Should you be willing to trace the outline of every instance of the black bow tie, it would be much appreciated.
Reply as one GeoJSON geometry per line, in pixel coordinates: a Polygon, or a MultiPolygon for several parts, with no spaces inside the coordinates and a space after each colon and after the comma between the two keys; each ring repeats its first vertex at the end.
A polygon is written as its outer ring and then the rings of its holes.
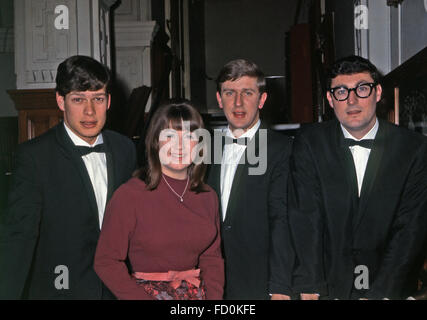
{"type": "Polygon", "coordinates": [[[81,156],[83,156],[89,154],[93,152],[101,153],[105,153],[106,149],[104,144],[102,143],[103,144],[99,144],[93,147],[81,146],[75,146],[76,149],[81,156]]]}
{"type": "Polygon", "coordinates": [[[226,136],[224,137],[225,143],[226,144],[232,144],[247,145],[248,141],[248,138],[242,137],[244,138],[237,138],[237,139],[226,136]]]}
{"type": "Polygon", "coordinates": [[[372,149],[373,144],[374,140],[372,139],[366,139],[358,141],[353,139],[344,139],[344,142],[346,146],[353,146],[357,145],[362,147],[372,149]]]}

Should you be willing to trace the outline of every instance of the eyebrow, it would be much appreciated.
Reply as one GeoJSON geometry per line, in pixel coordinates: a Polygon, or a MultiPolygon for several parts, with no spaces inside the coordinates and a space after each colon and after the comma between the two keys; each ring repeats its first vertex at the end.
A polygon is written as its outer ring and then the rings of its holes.
{"type": "MultiPolygon", "coordinates": [[[[362,84],[371,83],[375,83],[375,81],[371,81],[373,82],[366,80],[360,80],[359,83],[358,81],[354,87],[356,87],[362,84]]],[[[348,88],[350,87],[344,84],[338,84],[340,85],[336,85],[333,87],[331,88],[337,88],[344,87],[348,88]]]]}
{"type": "MultiPolygon", "coordinates": [[[[239,91],[252,91],[256,92],[256,89],[250,88],[243,88],[239,91]]],[[[238,91],[235,89],[227,88],[223,88],[222,92],[223,91],[238,91]]]]}
{"type": "MultiPolygon", "coordinates": [[[[73,92],[75,93],[70,93],[70,95],[84,97],[86,97],[86,94],[81,93],[77,92],[73,92]]],[[[97,93],[95,94],[89,96],[107,96],[107,93],[97,93]]]]}

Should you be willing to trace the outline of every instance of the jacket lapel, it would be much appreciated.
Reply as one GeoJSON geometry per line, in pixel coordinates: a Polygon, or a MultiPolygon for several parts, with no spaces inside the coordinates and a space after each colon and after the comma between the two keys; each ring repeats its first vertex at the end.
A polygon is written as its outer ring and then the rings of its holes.
{"type": "Polygon", "coordinates": [[[359,208],[354,227],[354,232],[358,226],[359,226],[363,216],[365,214],[368,202],[371,196],[373,187],[379,170],[381,161],[384,151],[386,132],[387,130],[385,126],[380,123],[377,134],[371,151],[369,157],[364,176],[362,185],[360,198],[359,203],[359,208]]]}
{"type": "MultiPolygon", "coordinates": [[[[224,223],[229,222],[233,217],[233,213],[235,213],[234,207],[238,198],[237,195],[241,187],[242,182],[244,186],[244,182],[241,180],[245,180],[244,177],[243,173],[247,171],[247,163],[243,163],[245,164],[239,164],[236,169],[235,175],[234,176],[227,207],[226,216],[224,223]]],[[[246,156],[246,151],[242,154],[242,158],[246,156]]]]}
{"type": "Polygon", "coordinates": [[[221,174],[221,164],[212,163],[209,169],[208,184],[214,189],[218,196],[219,204],[219,209],[221,218],[221,222],[223,221],[223,217],[221,201],[221,188],[220,184],[221,174]]]}
{"type": "Polygon", "coordinates": [[[336,135],[335,139],[339,156],[340,162],[345,178],[345,185],[342,186],[342,190],[346,190],[347,193],[343,192],[342,195],[347,197],[345,202],[347,206],[343,212],[346,212],[348,216],[348,222],[347,227],[349,232],[353,229],[355,217],[357,214],[359,205],[358,192],[358,188],[356,171],[352,154],[347,145],[344,144],[344,136],[342,130],[338,121],[336,122],[335,135],[336,135]]]}
{"type": "Polygon", "coordinates": [[[227,210],[225,222],[231,221],[234,217],[237,212],[234,208],[239,200],[238,194],[240,190],[246,186],[246,179],[250,165],[247,156],[247,151],[249,147],[255,148],[255,154],[259,156],[259,129],[264,128],[262,124],[253,137],[248,143],[246,148],[241,157],[234,176],[232,186],[230,192],[229,201],[227,206],[227,210]]]}
{"type": "Polygon", "coordinates": [[[215,147],[216,147],[215,143],[211,144],[210,157],[211,163],[208,169],[207,179],[207,183],[213,188],[216,193],[218,197],[219,203],[219,210],[221,218],[221,224],[223,220],[222,206],[221,203],[221,164],[222,158],[217,159],[215,156],[215,152],[221,151],[222,155],[224,145],[222,131],[220,131],[220,134],[217,134],[218,130],[214,133],[214,139],[220,138],[222,142],[220,146],[222,150],[216,150],[215,147]]]}
{"type": "Polygon", "coordinates": [[[114,153],[114,149],[111,147],[111,143],[108,134],[105,132],[103,135],[104,144],[106,145],[106,151],[107,173],[108,182],[107,191],[107,199],[106,204],[109,201],[113,194],[113,193],[117,186],[116,185],[116,181],[115,177],[119,176],[117,170],[120,168],[117,166],[115,166],[115,162],[114,159],[117,159],[117,155],[114,153]]]}
{"type": "Polygon", "coordinates": [[[76,167],[79,173],[81,180],[86,191],[86,194],[96,222],[99,228],[99,222],[98,211],[95,194],[91,183],[90,178],[83,160],[80,155],[76,152],[74,148],[74,144],[71,139],[68,135],[64,127],[63,121],[57,127],[56,133],[57,139],[64,153],[73,163],[76,167]]]}

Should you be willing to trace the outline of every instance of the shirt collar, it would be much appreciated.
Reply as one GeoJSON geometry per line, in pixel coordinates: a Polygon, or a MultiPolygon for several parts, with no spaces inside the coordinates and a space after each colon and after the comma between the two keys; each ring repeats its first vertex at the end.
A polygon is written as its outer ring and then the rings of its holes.
{"type": "Polygon", "coordinates": [[[79,137],[70,129],[68,127],[65,123],[64,121],[63,124],[67,133],[73,142],[75,146],[82,146],[93,147],[104,142],[103,141],[102,133],[99,134],[94,144],[92,145],[91,145],[79,137]]]}
{"type": "Polygon", "coordinates": [[[378,131],[379,126],[379,122],[377,117],[374,125],[369,132],[364,135],[361,139],[358,139],[353,136],[346,130],[342,124],[340,124],[342,130],[345,138],[353,139],[354,140],[358,141],[368,139],[374,139],[378,131]]]}
{"type": "MultiPolygon", "coordinates": [[[[238,138],[249,138],[250,141],[254,136],[256,132],[260,126],[261,122],[259,119],[258,122],[251,128],[244,133],[238,138]]],[[[226,130],[226,136],[230,137],[234,139],[236,138],[233,134],[229,126],[228,126],[226,130]]]]}

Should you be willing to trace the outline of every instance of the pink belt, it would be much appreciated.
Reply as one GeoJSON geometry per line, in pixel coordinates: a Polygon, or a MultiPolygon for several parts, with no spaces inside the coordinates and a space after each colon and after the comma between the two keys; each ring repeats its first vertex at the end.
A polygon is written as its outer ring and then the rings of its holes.
{"type": "Polygon", "coordinates": [[[200,286],[200,281],[199,277],[200,273],[200,269],[190,269],[192,270],[180,271],[171,271],[160,273],[150,273],[136,272],[132,274],[136,279],[152,281],[164,281],[171,282],[171,286],[176,290],[180,285],[183,280],[188,282],[198,287],[200,286]]]}

